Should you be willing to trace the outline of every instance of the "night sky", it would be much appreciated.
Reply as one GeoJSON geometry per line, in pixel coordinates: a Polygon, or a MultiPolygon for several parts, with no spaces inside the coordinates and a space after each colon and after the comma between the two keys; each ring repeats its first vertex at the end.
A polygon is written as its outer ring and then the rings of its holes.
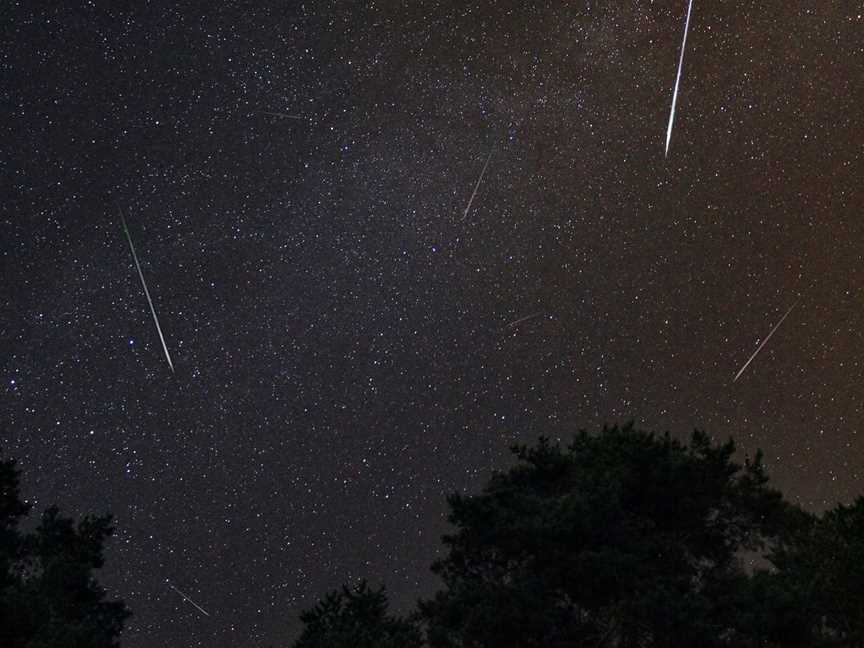
{"type": "Polygon", "coordinates": [[[123,636],[124,647],[286,645],[299,631],[298,613],[332,588],[363,576],[386,585],[398,609],[436,587],[428,568],[439,552],[447,492],[480,488],[493,469],[508,466],[508,445],[634,419],[639,427],[686,437],[697,426],[719,441],[733,435],[744,455],[763,447],[773,482],[793,500],[816,512],[864,492],[862,440],[864,233],[864,13],[857,2],[694,1],[670,150],[664,146],[687,9],[686,0],[607,2],[448,1],[176,2],[9,2],[0,7],[0,97],[2,101],[0,176],[0,445],[23,469],[23,491],[40,509],[55,502],[69,515],[113,512],[117,525],[100,581],[135,612],[123,636]],[[121,222],[122,210],[175,368],[167,362],[121,222]],[[736,382],[735,375],[790,307],[791,313],[736,382]],[[211,614],[204,616],[168,586],[168,580],[211,614]]]}

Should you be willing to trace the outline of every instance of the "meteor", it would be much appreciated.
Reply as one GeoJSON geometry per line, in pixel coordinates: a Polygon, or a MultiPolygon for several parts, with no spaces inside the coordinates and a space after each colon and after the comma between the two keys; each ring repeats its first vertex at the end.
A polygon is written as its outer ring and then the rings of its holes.
{"type": "Polygon", "coordinates": [[[544,314],[544,311],[540,311],[527,316],[523,317],[512,322],[505,326],[505,330],[515,327],[521,323],[531,320],[540,316],[544,314]]]}
{"type": "Polygon", "coordinates": [[[670,143],[680,81],[683,65],[684,55],[685,51],[693,0],[689,0],[688,9],[683,40],[681,48],[679,64],[674,88],[671,108],[666,137],[665,154],[667,157],[670,143]]]}
{"type": "Polygon", "coordinates": [[[733,380],[733,384],[738,379],[776,331],[798,303],[797,302],[791,306],[779,321],[771,330],[764,340],[761,343],[743,366],[738,372],[733,380]]]}
{"type": "Polygon", "coordinates": [[[304,120],[307,119],[301,116],[295,115],[279,112],[265,111],[261,111],[262,114],[285,118],[289,119],[300,120],[304,120]]]}
{"type": "Polygon", "coordinates": [[[487,168],[492,156],[492,151],[490,151],[486,161],[479,177],[476,184],[473,192],[470,198],[467,206],[464,212],[462,220],[466,218],[469,212],[474,199],[484,176],[487,168]]]}
{"type": "Polygon", "coordinates": [[[168,586],[181,596],[185,600],[196,608],[201,612],[207,616],[211,616],[209,613],[196,603],[184,593],[169,582],[168,586]]]}
{"type": "Polygon", "coordinates": [[[174,368],[161,328],[152,300],[141,269],[140,265],[122,210],[120,210],[120,216],[122,225],[126,236],[129,243],[132,254],[152,315],[163,349],[167,361],[173,374],[174,368]]]}

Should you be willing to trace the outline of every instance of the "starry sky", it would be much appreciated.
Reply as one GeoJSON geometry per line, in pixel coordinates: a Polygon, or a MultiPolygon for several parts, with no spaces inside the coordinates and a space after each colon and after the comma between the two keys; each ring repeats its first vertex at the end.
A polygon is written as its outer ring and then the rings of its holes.
{"type": "Polygon", "coordinates": [[[670,150],[664,145],[687,8],[685,0],[534,2],[524,0],[169,2],[9,2],[0,9],[2,132],[0,236],[0,445],[23,469],[23,491],[40,508],[55,502],[69,515],[111,511],[117,524],[100,581],[135,612],[122,638],[125,647],[286,645],[299,631],[298,613],[330,589],[363,576],[385,585],[399,608],[436,587],[428,567],[439,553],[446,493],[480,488],[492,470],[508,466],[507,445],[633,419],[641,427],[686,436],[697,426],[721,441],[733,435],[743,454],[763,448],[775,486],[813,512],[850,500],[864,490],[862,363],[864,19],[856,2],[694,1],[670,150]],[[122,228],[123,211],[175,369],[169,368],[122,228]],[[737,381],[733,377],[789,308],[793,311],[737,381]],[[168,580],[211,614],[205,617],[167,586],[168,580]]]}

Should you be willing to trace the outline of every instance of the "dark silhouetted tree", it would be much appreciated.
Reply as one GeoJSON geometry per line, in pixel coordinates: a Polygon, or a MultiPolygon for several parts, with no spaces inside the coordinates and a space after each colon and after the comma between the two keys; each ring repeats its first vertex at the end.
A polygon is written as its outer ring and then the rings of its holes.
{"type": "Polygon", "coordinates": [[[419,648],[423,645],[422,634],[417,624],[411,620],[388,614],[388,603],[384,588],[370,589],[367,582],[363,581],[354,588],[343,587],[341,591],[335,591],[329,594],[313,608],[302,613],[300,617],[305,626],[300,638],[294,644],[294,648],[419,648]]]}
{"type": "Polygon", "coordinates": [[[103,566],[103,545],[112,532],[111,517],[85,516],[77,525],[70,519],[62,517],[56,507],[49,508],[34,531],[24,534],[19,529],[19,525],[31,508],[21,500],[18,475],[14,461],[0,461],[0,647],[8,648],[112,648],[119,645],[118,638],[129,612],[121,601],[105,601],[105,591],[96,581],[92,571],[103,566]]]}
{"type": "MultiPolygon", "coordinates": [[[[768,646],[775,636],[753,637],[754,620],[745,609],[760,592],[741,566],[740,552],[768,551],[782,544],[782,536],[803,514],[771,489],[759,454],[742,466],[732,461],[734,443],[715,446],[704,433],[695,432],[689,445],[627,427],[604,428],[597,436],[582,431],[566,449],[542,439],[536,447],[513,447],[520,464],[506,472],[495,474],[480,495],[452,495],[448,500],[456,533],[443,538],[450,553],[432,567],[446,585],[433,599],[419,603],[431,647],[552,648],[570,646],[660,647],[677,648],[743,645],[755,642],[768,646]]],[[[762,580],[763,591],[782,582],[762,580]]],[[[797,610],[799,601],[793,597],[789,609],[797,610]]]]}
{"type": "Polygon", "coordinates": [[[810,646],[841,646],[851,648],[864,648],[864,498],[860,497],[850,505],[839,505],[823,514],[802,533],[797,533],[784,545],[774,552],[771,560],[777,567],[777,572],[771,576],[782,596],[797,601],[799,622],[804,620],[808,626],[801,632],[812,639],[810,646]]]}

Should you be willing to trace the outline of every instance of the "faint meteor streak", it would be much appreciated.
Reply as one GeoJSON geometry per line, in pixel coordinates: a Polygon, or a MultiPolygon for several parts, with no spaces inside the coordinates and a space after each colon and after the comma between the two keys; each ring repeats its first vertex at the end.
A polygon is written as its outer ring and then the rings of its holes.
{"type": "Polygon", "coordinates": [[[196,608],[201,612],[207,616],[212,616],[199,605],[193,601],[190,597],[169,582],[168,585],[171,588],[181,596],[185,600],[196,608]]]}
{"type": "Polygon", "coordinates": [[[123,228],[130,246],[133,257],[154,321],[164,352],[166,359],[173,374],[174,368],[161,328],[151,297],[146,283],[141,268],[122,210],[120,210],[120,216],[123,228]]]}
{"type": "Polygon", "coordinates": [[[670,143],[676,107],[678,92],[683,65],[684,55],[685,51],[693,0],[689,0],[687,16],[686,20],[683,40],[681,48],[679,64],[674,88],[671,108],[666,137],[665,154],[667,157],[670,143]]]}
{"type": "Polygon", "coordinates": [[[505,330],[515,327],[520,324],[527,321],[534,319],[544,314],[544,311],[540,311],[527,316],[523,317],[512,322],[505,326],[505,330]]]}
{"type": "Polygon", "coordinates": [[[776,331],[798,303],[797,302],[791,306],[779,321],[771,330],[764,340],[761,343],[743,366],[738,372],[733,380],[733,384],[738,379],[776,331]]]}
{"type": "Polygon", "coordinates": [[[265,111],[261,111],[262,115],[263,114],[291,119],[298,120],[304,120],[307,119],[301,116],[284,113],[279,112],[265,111]]]}
{"type": "Polygon", "coordinates": [[[492,151],[490,151],[486,161],[479,177],[476,184],[473,192],[470,198],[467,206],[464,212],[462,220],[466,218],[470,210],[472,204],[486,171],[492,156],[492,151]]]}

